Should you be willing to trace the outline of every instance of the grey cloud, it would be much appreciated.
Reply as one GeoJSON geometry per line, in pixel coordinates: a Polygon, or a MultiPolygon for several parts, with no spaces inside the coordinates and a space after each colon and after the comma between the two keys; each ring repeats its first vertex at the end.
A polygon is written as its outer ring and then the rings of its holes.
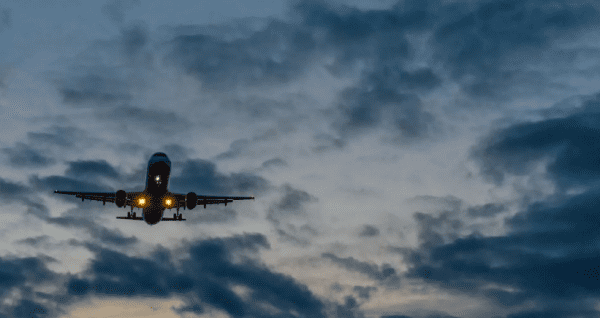
{"type": "Polygon", "coordinates": [[[476,217],[493,217],[497,214],[505,211],[506,207],[504,205],[491,203],[487,203],[487,204],[471,207],[468,208],[467,212],[469,216],[476,217]]]}
{"type": "Polygon", "coordinates": [[[239,139],[231,143],[229,150],[226,151],[220,154],[215,158],[217,159],[230,159],[238,157],[244,151],[249,147],[250,143],[251,142],[247,139],[239,139]]]}
{"type": "Polygon", "coordinates": [[[135,106],[127,105],[122,105],[103,110],[99,110],[96,115],[98,119],[107,120],[114,122],[125,122],[129,124],[134,123],[153,131],[171,132],[184,129],[190,125],[188,121],[171,111],[147,109],[135,106]]]}
{"type": "Polygon", "coordinates": [[[121,30],[121,41],[126,55],[130,57],[136,57],[145,47],[149,40],[149,35],[146,26],[142,24],[138,23],[129,26],[121,30]]]}
{"type": "Polygon", "coordinates": [[[29,183],[34,187],[39,190],[53,191],[55,190],[70,191],[78,191],[101,192],[110,192],[115,190],[105,185],[97,183],[93,183],[82,181],[76,180],[76,179],[58,176],[41,177],[34,175],[29,178],[29,183]]]}
{"type": "Polygon", "coordinates": [[[383,281],[393,284],[399,284],[399,278],[396,274],[396,271],[388,264],[384,264],[381,266],[374,264],[360,261],[352,257],[344,258],[340,258],[331,253],[324,253],[320,256],[331,260],[335,263],[351,271],[355,271],[364,274],[370,278],[378,281],[385,282],[383,281]]]}
{"type": "Polygon", "coordinates": [[[15,198],[22,198],[26,196],[31,191],[28,187],[0,178],[0,197],[3,201],[11,203],[15,198]]]}
{"type": "Polygon", "coordinates": [[[471,6],[465,3],[451,4],[438,11],[441,23],[436,27],[432,43],[436,59],[443,61],[454,79],[461,81],[466,92],[475,96],[496,96],[516,93],[515,88],[525,85],[529,89],[536,88],[546,80],[538,75],[523,79],[528,76],[525,66],[537,58],[542,51],[548,49],[552,42],[566,36],[597,26],[599,14],[592,1],[584,1],[577,4],[567,1],[556,1],[549,7],[545,1],[525,1],[505,0],[503,1],[483,1],[471,6]]]}
{"type": "Polygon", "coordinates": [[[340,149],[344,147],[346,143],[343,139],[335,138],[334,136],[327,134],[318,134],[313,137],[316,145],[312,148],[313,152],[321,152],[333,149],[340,149]]]}
{"type": "Polygon", "coordinates": [[[48,127],[47,132],[28,132],[27,135],[28,141],[32,144],[39,144],[44,145],[50,144],[68,148],[72,147],[79,140],[86,135],[86,132],[76,127],[67,127],[53,126],[49,128],[48,127]]]}
{"type": "Polygon", "coordinates": [[[400,135],[402,139],[408,140],[425,136],[431,132],[435,123],[433,115],[423,109],[420,99],[415,94],[404,94],[389,90],[381,89],[367,90],[363,88],[351,88],[342,92],[340,102],[338,109],[342,116],[340,121],[333,125],[344,139],[356,136],[368,131],[378,126],[385,121],[389,121],[390,123],[400,135]]]}
{"type": "Polygon", "coordinates": [[[374,226],[370,225],[364,225],[362,229],[359,234],[359,236],[364,237],[371,237],[378,236],[380,233],[379,229],[374,226]]]}
{"type": "Polygon", "coordinates": [[[40,235],[42,236],[30,237],[17,241],[17,243],[29,245],[34,246],[38,246],[42,244],[47,242],[50,238],[48,235],[40,235]]]}
{"type": "Polygon", "coordinates": [[[168,59],[182,68],[191,75],[195,76],[203,83],[203,87],[218,90],[234,88],[238,85],[253,85],[280,83],[284,83],[302,74],[308,60],[312,54],[316,44],[311,34],[297,27],[273,19],[264,30],[257,31],[247,38],[236,39],[229,42],[211,36],[199,34],[177,36],[172,42],[172,50],[168,59]]]}
{"type": "Polygon", "coordinates": [[[367,300],[370,299],[371,295],[371,293],[377,291],[377,287],[371,286],[354,286],[353,289],[353,291],[357,293],[359,298],[367,300]]]}
{"type": "Polygon", "coordinates": [[[130,101],[132,97],[128,90],[130,85],[117,77],[113,70],[104,67],[100,67],[96,70],[89,68],[86,69],[87,74],[80,76],[73,75],[71,79],[60,83],[59,91],[63,98],[64,103],[76,106],[83,106],[87,107],[94,106],[107,106],[130,101]]]}
{"type": "Polygon", "coordinates": [[[119,173],[108,163],[104,160],[91,161],[88,160],[84,161],[76,161],[68,163],[69,167],[65,173],[66,176],[81,179],[95,178],[100,176],[115,179],[119,179],[120,177],[119,173]]]}
{"type": "Polygon", "coordinates": [[[333,306],[329,310],[329,316],[337,318],[364,318],[365,316],[363,312],[359,310],[360,305],[359,305],[354,297],[350,296],[346,296],[343,304],[332,304],[333,306]]]}
{"type": "Polygon", "coordinates": [[[174,191],[185,192],[194,191],[199,194],[212,195],[226,195],[248,193],[258,194],[263,193],[271,187],[270,183],[265,179],[259,176],[249,173],[233,173],[228,176],[220,173],[216,170],[215,164],[209,161],[197,159],[199,160],[188,160],[182,163],[182,171],[178,174],[171,176],[170,188],[174,191]]]}
{"type": "Polygon", "coordinates": [[[280,158],[274,158],[272,159],[271,159],[264,161],[261,165],[262,168],[280,167],[284,167],[288,166],[287,162],[284,160],[280,158]]]}
{"type": "Polygon", "coordinates": [[[118,229],[112,230],[100,225],[86,217],[80,218],[66,216],[64,217],[51,217],[46,220],[49,224],[54,224],[66,227],[73,227],[85,229],[89,235],[93,238],[105,243],[122,246],[131,245],[137,242],[137,238],[133,236],[127,237],[122,234],[118,229]]]}
{"type": "Polygon", "coordinates": [[[305,216],[306,212],[303,206],[307,203],[316,201],[317,199],[305,191],[294,189],[289,184],[285,184],[282,188],[283,192],[283,197],[277,202],[272,205],[268,210],[267,219],[279,225],[280,220],[296,216],[305,216]]]}
{"type": "Polygon", "coordinates": [[[4,8],[0,7],[0,32],[2,32],[11,28],[12,26],[12,10],[8,8],[4,8]]]}
{"type": "Polygon", "coordinates": [[[126,11],[133,9],[136,6],[138,6],[142,3],[138,0],[110,0],[101,8],[102,13],[106,16],[112,21],[118,23],[122,23],[124,20],[126,11]]]}
{"type": "Polygon", "coordinates": [[[598,222],[598,204],[596,199],[600,190],[596,186],[578,195],[571,196],[557,195],[548,200],[532,203],[523,210],[505,219],[506,234],[486,237],[476,231],[466,236],[461,234],[460,221],[444,213],[437,217],[415,213],[415,218],[419,224],[419,246],[415,249],[398,250],[410,269],[407,277],[420,279],[445,289],[458,291],[472,295],[482,295],[500,305],[516,308],[524,303],[533,301],[537,304],[535,310],[522,312],[514,316],[542,315],[555,309],[564,317],[575,317],[585,313],[598,314],[597,310],[584,300],[597,294],[594,281],[576,272],[596,266],[600,261],[598,247],[585,243],[596,240],[599,235],[595,228],[598,222]],[[559,309],[555,304],[561,304],[559,309]]]}
{"type": "Polygon", "coordinates": [[[53,158],[45,156],[42,153],[26,144],[19,142],[12,148],[2,148],[2,152],[3,152],[8,156],[9,162],[13,167],[22,168],[43,168],[54,164],[56,162],[53,158]]]}
{"type": "Polygon", "coordinates": [[[590,184],[597,181],[600,177],[600,167],[597,163],[597,154],[600,149],[600,139],[597,135],[599,127],[600,113],[597,108],[600,104],[600,95],[596,95],[583,103],[583,106],[572,112],[567,117],[555,118],[533,122],[520,123],[493,132],[472,149],[470,156],[480,164],[482,174],[497,184],[501,184],[506,174],[517,175],[526,175],[532,172],[535,166],[543,160],[549,159],[548,174],[563,190],[567,187],[590,184]]]}
{"type": "MultiPolygon", "coordinates": [[[[122,297],[137,297],[141,295],[160,298],[170,297],[176,293],[183,298],[184,304],[175,310],[181,312],[202,312],[204,306],[208,305],[224,311],[234,317],[280,317],[295,312],[308,317],[324,317],[322,303],[305,287],[288,276],[272,272],[267,268],[248,258],[243,258],[241,262],[233,262],[233,256],[242,253],[254,254],[260,249],[270,247],[265,237],[259,234],[247,234],[226,238],[215,238],[192,242],[188,246],[190,258],[181,260],[175,272],[172,264],[159,262],[155,259],[132,257],[96,246],[89,246],[96,256],[86,271],[83,279],[71,277],[66,285],[68,292],[67,299],[81,299],[91,293],[122,297]],[[250,290],[247,301],[241,299],[231,288],[235,285],[242,285],[250,290]],[[273,314],[266,312],[256,304],[260,302],[268,303],[281,313],[273,314]]],[[[171,259],[175,257],[167,251],[162,251],[163,257],[171,259]]]]}

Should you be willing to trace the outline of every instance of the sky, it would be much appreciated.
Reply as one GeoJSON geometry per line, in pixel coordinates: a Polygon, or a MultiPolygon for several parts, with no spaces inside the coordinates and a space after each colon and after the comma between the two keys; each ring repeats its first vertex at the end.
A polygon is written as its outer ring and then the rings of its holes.
{"type": "Polygon", "coordinates": [[[353,1],[335,0],[158,1],[4,0],[0,8],[0,317],[150,317],[467,318],[600,317],[600,202],[600,7],[596,1],[476,0],[353,1]],[[186,222],[163,222],[151,227],[143,222],[116,219],[128,210],[56,194],[52,191],[142,191],[149,157],[160,150],[172,161],[169,191],[205,195],[256,196],[256,200],[182,211],[186,222]]]}

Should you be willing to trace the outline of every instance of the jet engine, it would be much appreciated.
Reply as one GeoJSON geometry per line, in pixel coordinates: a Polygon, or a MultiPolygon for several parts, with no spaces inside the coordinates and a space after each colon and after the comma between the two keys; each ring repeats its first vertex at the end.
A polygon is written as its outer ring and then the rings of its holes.
{"type": "Polygon", "coordinates": [[[118,190],[116,193],[115,203],[118,207],[122,207],[125,205],[126,201],[126,192],[123,190],[118,190]]]}
{"type": "Polygon", "coordinates": [[[186,204],[188,209],[191,210],[197,205],[197,195],[193,192],[191,192],[186,195],[186,204]]]}

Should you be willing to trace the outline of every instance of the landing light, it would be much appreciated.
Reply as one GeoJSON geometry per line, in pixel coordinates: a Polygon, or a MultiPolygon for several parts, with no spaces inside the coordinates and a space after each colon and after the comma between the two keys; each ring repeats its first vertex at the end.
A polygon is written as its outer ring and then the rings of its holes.
{"type": "Polygon", "coordinates": [[[145,199],[144,198],[140,198],[138,201],[140,206],[143,206],[145,203],[145,199]]]}
{"type": "Polygon", "coordinates": [[[155,179],[156,181],[160,181],[160,176],[156,176],[155,179]]]}

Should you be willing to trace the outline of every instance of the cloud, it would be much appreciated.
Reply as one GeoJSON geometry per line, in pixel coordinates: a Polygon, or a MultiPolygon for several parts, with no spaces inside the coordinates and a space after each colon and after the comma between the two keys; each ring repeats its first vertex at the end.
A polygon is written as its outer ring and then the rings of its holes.
{"type": "Polygon", "coordinates": [[[506,211],[506,206],[500,204],[488,203],[487,204],[471,207],[468,208],[467,212],[469,216],[476,217],[493,217],[498,214],[502,212],[506,211]]]}
{"type": "Polygon", "coordinates": [[[0,7],[0,32],[2,32],[11,28],[12,26],[12,10],[8,8],[6,8],[0,7]]]}
{"type": "Polygon", "coordinates": [[[103,184],[80,181],[72,178],[57,176],[40,177],[36,175],[29,176],[29,182],[35,189],[39,190],[52,191],[56,190],[67,191],[98,192],[112,192],[116,190],[103,184]]]}
{"type": "Polygon", "coordinates": [[[112,21],[118,23],[123,23],[124,21],[126,12],[141,4],[140,0],[110,0],[101,8],[102,13],[106,16],[112,21]]]}
{"type": "Polygon", "coordinates": [[[292,25],[276,20],[271,20],[264,30],[257,31],[247,38],[241,38],[228,41],[204,34],[184,35],[177,36],[172,40],[170,53],[166,58],[202,82],[203,88],[218,90],[223,90],[235,88],[239,85],[257,86],[264,84],[278,84],[285,83],[302,74],[315,48],[315,42],[310,33],[292,25]]]}
{"type": "Polygon", "coordinates": [[[321,256],[330,260],[348,270],[358,272],[364,274],[374,280],[391,284],[396,286],[399,282],[399,278],[396,274],[396,270],[388,264],[384,264],[381,266],[374,264],[360,261],[352,257],[344,258],[338,257],[331,253],[323,253],[321,256]]]}
{"type": "Polygon", "coordinates": [[[379,229],[374,226],[370,225],[364,225],[362,229],[359,234],[359,236],[364,237],[371,237],[378,236],[380,233],[379,229]]]}
{"type": "Polygon", "coordinates": [[[209,195],[228,195],[248,193],[258,194],[263,193],[271,187],[270,183],[265,179],[259,176],[249,173],[232,173],[229,175],[225,175],[218,172],[214,163],[204,160],[199,159],[195,160],[188,160],[182,163],[182,169],[179,174],[171,176],[170,187],[171,191],[178,191],[182,193],[186,193],[190,191],[194,191],[198,194],[209,195]]]}
{"type": "Polygon", "coordinates": [[[105,177],[113,179],[119,179],[120,177],[119,173],[109,164],[104,160],[92,161],[88,160],[69,162],[68,164],[69,166],[65,173],[67,176],[79,179],[87,179],[89,178],[94,179],[97,177],[105,177]]]}
{"type": "Polygon", "coordinates": [[[119,105],[108,109],[100,110],[96,113],[96,117],[101,120],[106,120],[112,122],[120,122],[130,124],[136,124],[151,131],[156,131],[170,133],[183,130],[190,126],[189,121],[181,117],[172,111],[167,111],[159,109],[151,109],[128,105],[119,105]]]}
{"type": "MultiPolygon", "coordinates": [[[[89,246],[96,256],[89,266],[82,278],[71,277],[66,284],[69,302],[86,297],[92,293],[118,297],[137,297],[141,295],[160,298],[165,298],[175,294],[183,298],[185,305],[174,310],[180,312],[202,312],[204,307],[209,306],[222,310],[234,317],[275,317],[288,316],[295,312],[308,317],[325,317],[322,313],[323,305],[307,288],[288,276],[272,272],[264,266],[246,257],[237,262],[233,261],[233,255],[255,254],[259,249],[270,248],[266,238],[259,234],[246,234],[225,238],[215,238],[191,242],[188,246],[189,258],[180,260],[177,265],[152,258],[144,258],[132,257],[96,246],[89,246]],[[232,287],[238,285],[245,286],[250,292],[242,298],[236,294],[232,287]],[[275,308],[277,313],[268,313],[258,303],[265,303],[275,308]],[[172,270],[175,265],[177,270],[172,270]]],[[[171,260],[174,256],[168,251],[162,250],[162,257],[171,260]]]]}
{"type": "Polygon", "coordinates": [[[133,97],[128,90],[129,84],[117,77],[114,70],[104,67],[96,66],[97,70],[89,66],[86,70],[86,74],[80,75],[72,75],[70,79],[59,81],[59,91],[63,98],[63,102],[69,105],[87,107],[99,106],[103,107],[131,101],[133,97]]]}
{"type": "Polygon", "coordinates": [[[56,162],[53,158],[45,156],[39,151],[35,149],[24,143],[18,142],[15,147],[11,148],[2,148],[2,152],[8,156],[9,162],[11,166],[19,168],[42,168],[47,167],[52,165],[56,162]]]}
{"type": "Polygon", "coordinates": [[[377,291],[377,287],[371,286],[354,286],[353,289],[353,291],[357,293],[359,298],[369,300],[371,296],[371,293],[377,291]]]}
{"type": "Polygon", "coordinates": [[[119,229],[112,230],[100,225],[93,221],[87,216],[81,217],[61,216],[63,217],[51,217],[46,220],[49,223],[71,228],[80,228],[85,230],[92,238],[97,239],[101,242],[119,246],[125,246],[134,244],[138,242],[138,240],[135,236],[125,237],[119,229]]]}
{"type": "Polygon", "coordinates": [[[31,192],[28,187],[0,178],[0,199],[5,202],[9,203],[16,199],[20,199],[24,197],[31,192]]]}
{"type": "Polygon", "coordinates": [[[541,89],[547,81],[542,75],[527,70],[526,65],[531,65],[538,61],[541,53],[550,48],[553,42],[563,37],[582,32],[597,25],[599,14],[593,3],[585,1],[577,4],[567,1],[559,1],[550,6],[544,1],[525,1],[505,0],[503,1],[481,1],[473,6],[459,3],[445,6],[436,12],[440,21],[436,26],[432,42],[435,59],[444,63],[452,78],[460,82],[465,92],[473,96],[496,97],[501,96],[506,97],[516,93],[516,89],[521,89],[519,93],[526,93],[526,90],[535,91],[541,89]]]}
{"type": "Polygon", "coordinates": [[[50,144],[66,148],[70,148],[74,146],[74,144],[87,134],[85,131],[80,129],[76,127],[62,127],[53,125],[44,132],[27,132],[27,138],[30,144],[37,145],[46,145],[50,144]]]}
{"type": "Polygon", "coordinates": [[[527,175],[532,172],[537,164],[547,161],[547,174],[563,189],[567,187],[587,185],[600,179],[600,167],[597,160],[600,149],[600,138],[596,135],[599,128],[600,113],[597,109],[600,104],[600,95],[597,95],[584,102],[583,106],[569,116],[538,121],[521,123],[493,132],[471,151],[471,157],[480,164],[482,173],[490,180],[500,185],[507,174],[516,175],[527,175]]]}
{"type": "Polygon", "coordinates": [[[42,236],[30,237],[17,241],[17,243],[30,245],[33,246],[38,246],[47,242],[50,238],[48,235],[40,235],[42,236]]]}
{"type": "Polygon", "coordinates": [[[261,167],[266,169],[274,167],[287,167],[288,165],[286,161],[280,158],[273,158],[263,162],[261,165],[261,167]]]}

